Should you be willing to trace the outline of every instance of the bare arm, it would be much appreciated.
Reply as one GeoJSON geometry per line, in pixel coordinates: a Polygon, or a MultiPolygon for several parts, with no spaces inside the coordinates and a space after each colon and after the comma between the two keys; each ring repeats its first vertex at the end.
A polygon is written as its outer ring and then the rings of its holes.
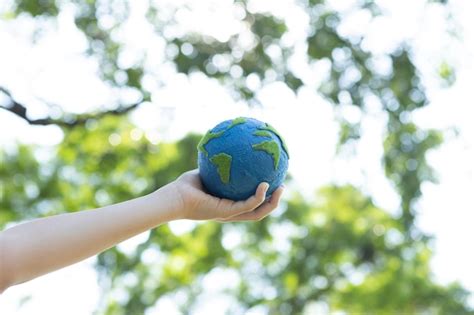
{"type": "Polygon", "coordinates": [[[0,241],[3,245],[3,252],[1,256],[3,261],[3,268],[1,272],[4,279],[4,287],[27,281],[41,275],[74,263],[98,253],[130,237],[171,219],[175,216],[165,205],[166,194],[157,203],[153,204],[148,196],[135,199],[97,209],[65,214],[34,220],[14,227],[5,231],[0,234],[0,241]]]}
{"type": "Polygon", "coordinates": [[[196,170],[182,175],[179,179],[149,195],[102,208],[48,217],[21,224],[0,233],[0,293],[10,286],[24,282],[50,272],[72,264],[99,253],[135,235],[169,221],[179,219],[187,219],[204,220],[211,219],[222,221],[259,220],[277,207],[283,188],[276,191],[268,202],[263,201],[268,184],[261,184],[257,190],[256,194],[245,201],[237,202],[213,197],[204,193],[196,170]]]}

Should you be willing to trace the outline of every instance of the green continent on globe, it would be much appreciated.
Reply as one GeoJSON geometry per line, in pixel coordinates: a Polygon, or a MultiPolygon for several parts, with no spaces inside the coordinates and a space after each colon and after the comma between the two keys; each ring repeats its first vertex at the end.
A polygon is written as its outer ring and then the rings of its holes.
{"type": "Polygon", "coordinates": [[[268,140],[270,141],[266,141],[256,144],[252,145],[252,147],[256,150],[261,150],[266,152],[272,156],[274,163],[274,168],[277,169],[278,167],[279,162],[280,158],[280,148],[277,142],[273,140],[268,140]]]}
{"type": "Polygon", "coordinates": [[[208,157],[208,153],[204,146],[210,141],[213,139],[220,137],[223,133],[231,128],[236,125],[245,123],[246,122],[246,118],[242,117],[238,117],[238,118],[233,119],[231,123],[225,130],[215,133],[208,131],[201,140],[198,145],[198,150],[202,152],[208,157]]]}
{"type": "Polygon", "coordinates": [[[264,137],[266,137],[271,138],[272,136],[273,135],[269,132],[265,130],[258,130],[254,132],[253,135],[264,137]]]}
{"type": "Polygon", "coordinates": [[[208,152],[206,150],[204,146],[211,140],[215,138],[219,137],[225,132],[223,131],[222,131],[215,133],[208,131],[201,140],[198,145],[198,150],[202,152],[207,156],[208,156],[208,152]]]}
{"type": "Polygon", "coordinates": [[[231,128],[236,125],[245,123],[246,121],[247,120],[243,117],[239,117],[234,119],[233,119],[231,123],[227,128],[226,130],[231,128]]]}
{"type": "Polygon", "coordinates": [[[220,153],[211,157],[210,160],[217,168],[221,181],[226,184],[229,183],[230,175],[230,170],[231,166],[232,156],[229,155],[225,153],[220,153]]]}
{"type": "Polygon", "coordinates": [[[278,132],[277,132],[275,128],[274,128],[270,125],[267,123],[263,123],[265,124],[257,129],[263,130],[267,130],[273,132],[279,138],[284,150],[289,158],[289,153],[285,142],[278,132]]]}

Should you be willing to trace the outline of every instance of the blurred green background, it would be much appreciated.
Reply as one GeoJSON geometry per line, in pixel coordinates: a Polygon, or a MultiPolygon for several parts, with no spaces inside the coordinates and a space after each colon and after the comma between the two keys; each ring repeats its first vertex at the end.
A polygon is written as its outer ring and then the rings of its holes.
{"type": "MultiPolygon", "coordinates": [[[[313,70],[315,65],[326,65],[326,75],[315,88],[317,93],[337,108],[343,101],[356,105],[364,116],[371,103],[376,102],[386,115],[382,164],[387,178],[400,198],[399,215],[394,215],[377,206],[368,193],[352,185],[327,185],[315,192],[316,197],[310,200],[291,187],[292,177],[288,178],[289,189],[280,209],[261,222],[222,224],[208,222],[196,224],[182,233],[174,233],[167,224],[154,229],[135,250],[125,252],[116,247],[99,255],[96,265],[102,291],[96,314],[144,314],[163,298],[171,299],[183,314],[194,314],[199,301],[208,298],[206,281],[230,284],[213,293],[227,302],[226,314],[242,314],[249,310],[257,314],[318,314],[323,313],[362,314],[474,314],[467,302],[470,293],[457,284],[441,285],[436,282],[430,269],[431,238],[414,225],[422,183],[435,181],[435,175],[426,158],[426,153],[443,143],[443,132],[422,128],[413,121],[411,114],[429,103],[413,59],[411,42],[400,42],[389,54],[375,54],[364,46],[363,36],[343,36],[339,27],[345,16],[332,5],[320,0],[293,1],[308,21],[308,27],[299,52],[288,37],[289,27],[281,17],[256,9],[255,1],[226,1],[226,6],[232,8],[237,31],[229,37],[218,38],[195,31],[181,31],[180,25],[198,4],[145,1],[141,13],[150,35],[160,39],[164,58],[160,64],[186,75],[200,73],[224,86],[235,101],[244,101],[251,107],[261,107],[255,87],[280,82],[295,93],[309,85],[291,66],[296,57],[313,70]],[[121,291],[120,299],[113,292],[121,291]]],[[[133,92],[134,101],[118,100],[113,104],[79,113],[66,112],[60,105],[48,104],[48,110],[37,117],[29,112],[30,104],[6,84],[1,86],[1,109],[24,119],[31,125],[57,125],[63,133],[62,141],[51,150],[48,159],[40,159],[41,146],[20,144],[0,150],[0,227],[38,217],[102,206],[147,194],[173,180],[183,172],[196,167],[196,147],[200,134],[190,134],[175,142],[153,141],[139,133],[129,114],[145,103],[154,104],[153,91],[166,83],[167,77],[148,53],[139,54],[131,62],[124,56],[129,48],[120,33],[130,17],[132,1],[17,0],[4,3],[0,18],[4,20],[27,19],[36,21],[34,41],[66,10],[73,8],[75,24],[87,49],[82,53],[98,62],[97,75],[111,90],[133,92]]],[[[340,128],[337,153],[360,139],[360,124],[341,117],[337,117],[340,128]]],[[[362,11],[372,19],[384,14],[375,1],[352,1],[351,11],[362,11]]],[[[448,62],[433,66],[442,84],[449,87],[455,80],[455,72],[448,62]]],[[[445,11],[445,1],[426,1],[425,6],[436,6],[445,11]]]]}

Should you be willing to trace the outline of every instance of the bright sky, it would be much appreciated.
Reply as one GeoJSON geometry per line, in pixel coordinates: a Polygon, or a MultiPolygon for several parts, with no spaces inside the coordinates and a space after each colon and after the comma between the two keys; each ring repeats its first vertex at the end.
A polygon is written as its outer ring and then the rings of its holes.
{"type": "MultiPolygon", "coordinates": [[[[429,154],[429,161],[438,173],[439,184],[424,184],[417,225],[425,231],[436,236],[432,266],[436,277],[442,283],[457,280],[474,292],[474,253],[468,250],[469,240],[474,238],[474,202],[471,197],[474,180],[474,127],[470,100],[474,69],[474,22],[470,13],[474,12],[474,1],[451,1],[449,7],[454,23],[446,24],[445,11],[437,6],[425,7],[422,0],[378,1],[388,14],[370,21],[366,12],[349,13],[353,1],[332,1],[331,5],[347,13],[340,30],[345,35],[368,34],[364,45],[376,54],[392,51],[402,40],[409,39],[415,48],[415,60],[421,72],[431,104],[415,114],[416,123],[425,128],[437,128],[447,131],[446,142],[441,148],[429,154]],[[457,81],[451,88],[443,88],[437,78],[437,67],[444,60],[456,67],[457,81]],[[454,28],[458,37],[447,36],[446,31],[454,28]],[[449,130],[455,126],[460,134],[456,137],[449,130]]],[[[314,88],[323,77],[314,73],[324,73],[324,63],[308,69],[297,57],[290,64],[308,86],[295,95],[279,83],[264,87],[258,95],[264,108],[250,109],[243,103],[235,103],[223,88],[199,74],[188,77],[174,73],[169,67],[163,66],[156,75],[169,78],[164,89],[153,91],[152,103],[143,105],[131,115],[133,120],[154,142],[177,139],[192,131],[203,132],[222,120],[238,116],[252,116],[271,123],[284,135],[292,155],[290,170],[296,180],[295,188],[311,198],[316,188],[331,182],[356,184],[373,197],[377,204],[395,214],[399,199],[385,178],[381,164],[383,129],[386,118],[376,103],[370,110],[371,115],[363,118],[357,108],[349,105],[341,106],[341,114],[354,121],[362,119],[363,135],[355,157],[349,160],[334,157],[338,128],[333,107],[314,93],[314,88]],[[311,135],[312,145],[304,143],[300,134],[311,135]]],[[[0,21],[0,86],[9,88],[20,101],[28,104],[31,114],[41,116],[46,108],[36,99],[41,98],[61,105],[65,111],[83,112],[111,102],[118,97],[132,101],[135,94],[112,91],[94,76],[98,64],[81,56],[85,46],[84,38],[74,29],[71,9],[60,15],[58,30],[53,29],[34,46],[30,40],[33,24],[26,17],[10,22],[0,21]]],[[[95,309],[98,295],[97,281],[92,259],[8,290],[0,299],[0,314],[89,314],[95,309]]],[[[229,8],[230,1],[210,0],[195,2],[187,0],[169,1],[168,5],[188,4],[191,9],[182,11],[178,16],[185,29],[196,29],[222,40],[241,29],[232,20],[240,12],[229,8]]],[[[128,47],[121,58],[123,64],[133,63],[137,53],[146,48],[154,58],[151,62],[161,63],[166,57],[162,52],[163,40],[152,38],[150,28],[141,18],[145,1],[134,1],[132,16],[125,26],[121,37],[128,47]]],[[[59,143],[63,137],[57,127],[31,127],[15,116],[0,110],[0,146],[10,147],[15,141],[51,146],[59,143]]],[[[286,19],[291,31],[284,42],[296,47],[297,55],[304,53],[303,38],[308,22],[301,10],[292,5],[292,0],[271,1],[272,12],[286,19]]],[[[149,314],[156,314],[164,310],[171,315],[174,301],[170,298],[160,302],[149,314]]],[[[120,245],[124,250],[130,250],[145,239],[143,234],[120,245]]],[[[252,10],[267,10],[270,2],[254,0],[252,10]]],[[[172,229],[178,233],[193,226],[188,223],[172,223],[172,229]]],[[[206,313],[207,305],[198,306],[197,313],[206,313]]],[[[151,76],[148,81],[151,90],[156,83],[151,76]]],[[[226,299],[222,297],[218,299],[225,309],[226,299]]],[[[260,82],[248,82],[257,87],[260,82]]]]}

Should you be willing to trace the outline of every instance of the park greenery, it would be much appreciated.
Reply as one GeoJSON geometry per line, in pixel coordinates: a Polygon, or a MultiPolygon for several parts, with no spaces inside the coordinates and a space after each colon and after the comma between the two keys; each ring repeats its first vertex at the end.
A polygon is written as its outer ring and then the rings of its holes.
{"type": "MultiPolygon", "coordinates": [[[[361,38],[345,38],[337,31],[342,16],[322,0],[297,0],[294,4],[303,7],[310,20],[310,29],[306,38],[306,56],[308,65],[324,62],[330,65],[327,78],[316,90],[336,107],[347,98],[365,114],[369,100],[381,104],[387,119],[382,163],[387,177],[398,194],[400,202],[399,215],[392,215],[379,207],[356,186],[327,185],[316,192],[314,200],[308,200],[295,191],[290,191],[280,210],[261,222],[221,224],[214,222],[200,222],[184,233],[177,233],[166,224],[151,231],[146,240],[130,253],[115,247],[99,255],[96,266],[103,291],[97,314],[142,314],[165,296],[174,300],[184,314],[192,314],[201,299],[206,298],[205,280],[217,274],[219,281],[236,278],[219,293],[231,298],[228,314],[242,314],[249,309],[257,309],[266,314],[297,314],[308,312],[315,306],[334,312],[374,314],[474,314],[466,302],[470,294],[458,284],[443,285],[436,283],[430,268],[432,238],[417,228],[415,222],[422,183],[436,180],[434,171],[427,162],[426,154],[442,143],[444,135],[438,130],[423,130],[412,121],[411,114],[418,109],[429,105],[412,54],[410,43],[404,43],[383,57],[390,62],[390,72],[381,72],[374,64],[377,57],[363,47],[361,38]]],[[[14,149],[0,150],[0,229],[11,223],[69,211],[73,212],[118,202],[146,194],[177,178],[183,172],[196,167],[197,147],[202,135],[191,134],[175,142],[152,143],[138,132],[127,115],[144,102],[154,102],[151,92],[144,79],[151,76],[163,84],[166,79],[158,76],[146,53],[135,64],[124,67],[119,61],[126,44],[117,35],[128,17],[128,1],[14,0],[0,18],[5,19],[27,18],[54,22],[65,5],[75,8],[75,24],[88,41],[87,54],[100,62],[99,78],[115,89],[132,89],[142,95],[137,103],[117,103],[115,108],[83,114],[64,113],[32,119],[28,114],[28,106],[15,98],[15,91],[5,86],[0,87],[6,99],[0,110],[8,111],[34,125],[56,125],[62,128],[64,138],[47,160],[37,158],[42,153],[42,147],[18,144],[14,149]],[[109,140],[112,133],[121,140],[111,144],[109,140]],[[106,15],[113,23],[100,23],[106,15]]],[[[254,12],[244,0],[232,2],[242,11],[239,22],[246,26],[253,39],[252,45],[243,45],[239,32],[225,41],[197,33],[171,31],[179,22],[174,18],[181,7],[164,7],[156,1],[150,1],[145,16],[155,34],[166,42],[167,60],[177,72],[189,74],[198,72],[220,83],[237,100],[245,100],[251,106],[259,106],[255,91],[246,84],[246,77],[257,76],[263,85],[279,81],[296,93],[307,83],[289,67],[294,50],[281,41],[288,29],[283,19],[268,12],[254,12]],[[276,49],[280,52],[277,57],[269,51],[276,49]]],[[[360,125],[340,118],[340,147],[359,141],[360,125]]],[[[360,0],[354,10],[367,10],[373,17],[384,14],[373,0],[360,0]]],[[[444,5],[443,1],[427,1],[426,5],[444,5]]],[[[43,23],[38,23],[38,37],[43,23]]]]}

